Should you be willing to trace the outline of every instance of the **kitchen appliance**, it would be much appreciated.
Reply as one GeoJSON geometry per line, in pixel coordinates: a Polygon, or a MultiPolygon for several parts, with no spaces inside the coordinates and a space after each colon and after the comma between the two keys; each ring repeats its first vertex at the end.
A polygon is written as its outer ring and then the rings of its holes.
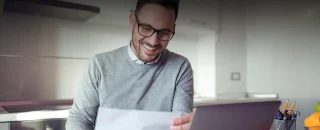
{"type": "Polygon", "coordinates": [[[54,101],[10,101],[0,102],[0,129],[3,130],[65,130],[65,125],[73,100],[56,100],[54,101]]]}

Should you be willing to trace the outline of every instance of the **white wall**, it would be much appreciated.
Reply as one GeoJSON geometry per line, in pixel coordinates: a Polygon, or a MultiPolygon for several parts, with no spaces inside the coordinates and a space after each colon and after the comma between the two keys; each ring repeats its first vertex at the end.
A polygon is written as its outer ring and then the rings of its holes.
{"type": "Polygon", "coordinates": [[[220,0],[220,18],[219,16],[220,23],[220,30],[218,36],[218,41],[216,45],[216,90],[217,96],[242,96],[246,91],[246,58],[245,35],[245,6],[243,1],[239,0],[220,0]],[[241,81],[231,81],[231,72],[241,72],[241,81]]]}
{"type": "Polygon", "coordinates": [[[320,2],[311,0],[302,1],[282,0],[270,0],[268,1],[261,0],[257,1],[249,1],[248,3],[246,14],[246,31],[247,53],[247,88],[248,92],[279,93],[280,98],[284,101],[289,99],[297,101],[296,110],[302,111],[302,118],[298,119],[297,130],[303,130],[303,120],[313,112],[315,103],[320,100],[320,36],[320,2]]]}
{"type": "MultiPolygon", "coordinates": [[[[128,44],[131,36],[128,26],[120,27],[116,27],[108,25],[72,21],[50,18],[4,13],[0,20],[0,56],[0,89],[0,100],[42,100],[65,99],[69,99],[73,98],[78,82],[84,68],[86,67],[88,58],[98,53],[109,51],[128,44]],[[27,58],[8,57],[8,55],[16,55],[27,56],[27,58]],[[28,56],[37,56],[35,59],[28,56]],[[48,56],[52,58],[43,58],[48,56]]],[[[213,42],[205,43],[208,39],[201,40],[196,35],[188,36],[181,35],[178,33],[169,44],[168,48],[172,51],[176,52],[185,56],[190,60],[196,74],[203,73],[198,71],[202,56],[213,56],[211,51],[199,51],[198,48],[205,48],[214,50],[213,42]]],[[[207,81],[195,78],[195,88],[199,83],[207,81]]],[[[211,81],[208,86],[213,95],[214,84],[211,81]]],[[[214,58],[209,62],[212,64],[214,58]]],[[[216,36],[212,33],[212,37],[216,36]]],[[[211,75],[214,73],[211,70],[211,75]]]]}

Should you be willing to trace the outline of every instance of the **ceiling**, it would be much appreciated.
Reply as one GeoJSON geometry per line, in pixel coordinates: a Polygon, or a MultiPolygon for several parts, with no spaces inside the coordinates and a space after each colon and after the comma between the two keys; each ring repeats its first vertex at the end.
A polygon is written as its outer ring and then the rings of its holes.
{"type": "MultiPolygon", "coordinates": [[[[217,27],[218,9],[217,0],[181,0],[180,6],[179,17],[177,21],[177,34],[190,35],[204,35],[215,30],[217,27]]],[[[116,26],[125,27],[129,27],[129,23],[128,19],[130,10],[134,10],[137,0],[62,0],[66,1],[83,4],[95,6],[99,7],[101,10],[100,14],[96,16],[88,21],[89,23],[102,24],[106,24],[116,26]]]]}

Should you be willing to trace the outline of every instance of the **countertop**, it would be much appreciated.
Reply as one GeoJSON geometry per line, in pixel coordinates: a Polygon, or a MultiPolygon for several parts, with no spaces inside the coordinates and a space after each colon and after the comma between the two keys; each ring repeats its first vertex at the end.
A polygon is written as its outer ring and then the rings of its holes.
{"type": "MultiPolygon", "coordinates": [[[[6,110],[0,107],[0,123],[3,122],[21,121],[36,120],[56,119],[67,118],[69,113],[69,109],[57,110],[40,110],[25,112],[16,112],[10,113],[3,111],[6,110]],[[1,111],[2,109],[2,113],[1,115],[1,111]]],[[[218,104],[222,104],[238,102],[243,102],[250,101],[248,102],[266,100],[270,100],[270,98],[259,98],[255,97],[247,98],[246,97],[240,98],[227,98],[207,97],[196,97],[194,100],[194,107],[201,106],[211,105],[218,104]]],[[[50,103],[53,103],[57,105],[71,105],[73,101],[67,100],[63,100],[59,101],[43,101],[39,102],[35,101],[20,102],[14,103],[10,102],[10,103],[7,102],[6,104],[2,103],[3,106],[17,107],[30,106],[30,105],[34,107],[35,106],[44,105],[42,104],[50,105],[50,103]]]]}

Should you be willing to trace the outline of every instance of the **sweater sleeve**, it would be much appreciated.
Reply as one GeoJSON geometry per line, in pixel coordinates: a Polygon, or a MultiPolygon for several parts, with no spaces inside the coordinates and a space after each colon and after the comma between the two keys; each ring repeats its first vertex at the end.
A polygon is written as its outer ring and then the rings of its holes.
{"type": "Polygon", "coordinates": [[[97,111],[99,106],[99,99],[98,88],[100,80],[100,74],[98,60],[96,56],[89,60],[89,64],[87,68],[85,70],[81,80],[80,81],[78,89],[76,94],[74,100],[71,110],[70,109],[69,114],[66,125],[66,130],[93,130],[96,118],[97,111]]]}
{"type": "Polygon", "coordinates": [[[190,63],[188,60],[184,60],[186,61],[182,64],[180,71],[178,75],[178,80],[176,84],[175,92],[173,102],[172,111],[174,112],[178,112],[184,114],[192,112],[193,108],[194,87],[193,75],[193,71],[190,63]]]}

